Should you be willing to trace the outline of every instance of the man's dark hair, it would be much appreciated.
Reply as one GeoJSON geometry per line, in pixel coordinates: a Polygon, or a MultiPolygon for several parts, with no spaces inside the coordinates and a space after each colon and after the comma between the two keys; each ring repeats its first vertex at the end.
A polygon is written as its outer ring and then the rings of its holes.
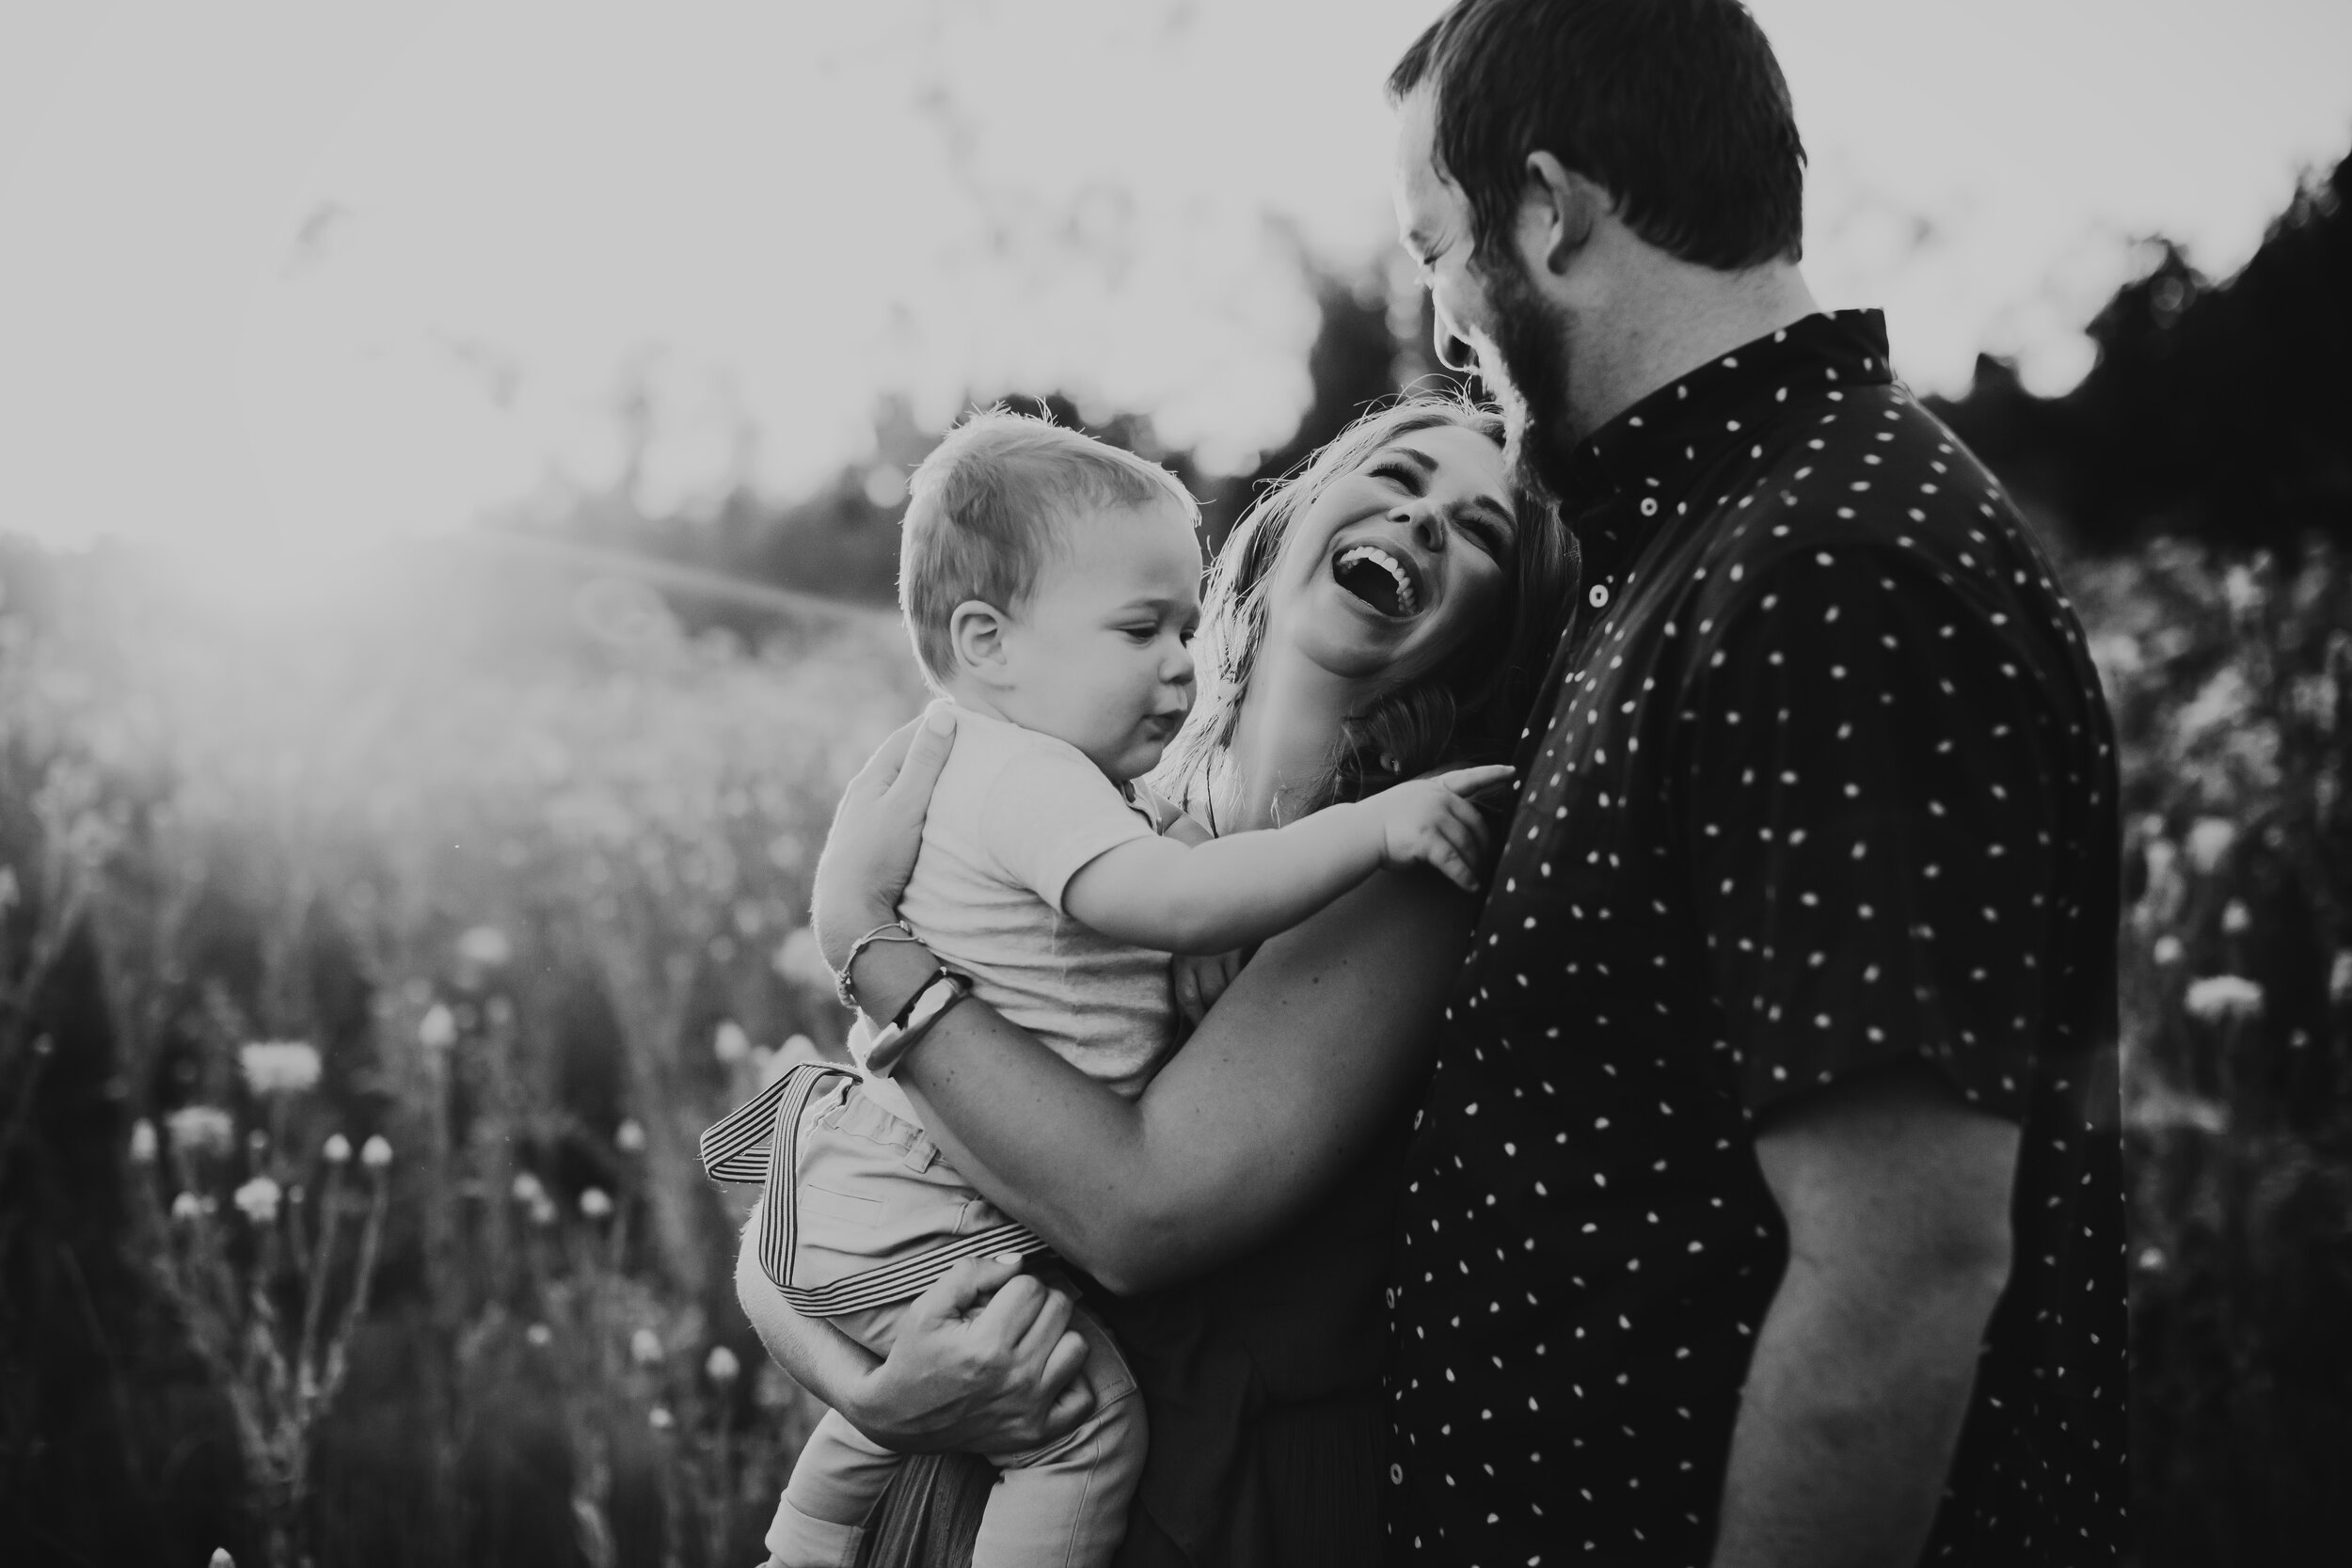
{"type": "Polygon", "coordinates": [[[1439,168],[1463,189],[1472,210],[1476,254],[1489,258],[1507,234],[1525,191],[1525,157],[1543,150],[1613,194],[1621,219],[1645,241],[1686,261],[1725,271],[1801,257],[1804,152],[1785,80],[1763,34],[1740,0],[1457,0],[1404,55],[1388,80],[1390,93],[1400,101],[1428,84],[1435,87],[1435,150],[1439,168]]]}

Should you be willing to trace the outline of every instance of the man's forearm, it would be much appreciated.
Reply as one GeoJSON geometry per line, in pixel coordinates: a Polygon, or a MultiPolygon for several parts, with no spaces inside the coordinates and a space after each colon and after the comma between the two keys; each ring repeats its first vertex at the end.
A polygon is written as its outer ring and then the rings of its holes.
{"type": "Polygon", "coordinates": [[[1988,1266],[1960,1267],[1914,1290],[1888,1291],[1884,1280],[1843,1283],[1793,1258],[1759,1335],[1733,1437],[1713,1563],[1720,1568],[1906,1568],[1916,1562],[1931,1528],[1967,1409],[1983,1333],[2002,1286],[2001,1270],[1988,1266]]]}

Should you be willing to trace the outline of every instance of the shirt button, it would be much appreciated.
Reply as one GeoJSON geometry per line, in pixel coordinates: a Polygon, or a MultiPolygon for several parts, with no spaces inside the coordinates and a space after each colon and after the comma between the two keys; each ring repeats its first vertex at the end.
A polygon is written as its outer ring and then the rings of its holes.
{"type": "Polygon", "coordinates": [[[1640,510],[1642,515],[1646,517],[1655,515],[1659,509],[1659,501],[1653,497],[1645,497],[1640,503],[1640,510]]]}
{"type": "Polygon", "coordinates": [[[1609,602],[1610,596],[1608,589],[1604,585],[1595,584],[1588,592],[1588,603],[1596,610],[1605,608],[1609,602]]]}

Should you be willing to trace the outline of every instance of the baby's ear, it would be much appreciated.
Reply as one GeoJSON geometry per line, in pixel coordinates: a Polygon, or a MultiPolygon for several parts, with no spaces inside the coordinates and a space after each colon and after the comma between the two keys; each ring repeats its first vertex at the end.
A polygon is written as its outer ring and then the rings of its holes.
{"type": "Polygon", "coordinates": [[[950,615],[950,641],[958,670],[984,680],[1001,679],[1005,672],[1006,655],[1004,637],[1007,618],[995,608],[980,600],[966,600],[957,606],[950,615]]]}

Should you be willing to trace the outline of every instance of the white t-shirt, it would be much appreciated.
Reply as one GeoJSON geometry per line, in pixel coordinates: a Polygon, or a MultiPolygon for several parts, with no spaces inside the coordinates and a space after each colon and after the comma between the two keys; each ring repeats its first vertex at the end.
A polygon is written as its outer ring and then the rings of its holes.
{"type": "MultiPolygon", "coordinates": [[[[946,967],[972,976],[975,994],[1089,1075],[1130,1100],[1139,1095],[1174,1039],[1168,953],[1121,943],[1097,933],[1062,911],[1062,896],[1073,875],[1106,850],[1155,832],[1152,801],[1134,805],[1078,749],[1060,739],[959,706],[954,745],[930,801],[919,853],[899,906],[901,917],[946,967]]],[[[897,1115],[921,1121],[897,1085],[867,1075],[867,1090],[897,1115]]],[[[862,1057],[862,1019],[851,1050],[862,1057]]]]}

